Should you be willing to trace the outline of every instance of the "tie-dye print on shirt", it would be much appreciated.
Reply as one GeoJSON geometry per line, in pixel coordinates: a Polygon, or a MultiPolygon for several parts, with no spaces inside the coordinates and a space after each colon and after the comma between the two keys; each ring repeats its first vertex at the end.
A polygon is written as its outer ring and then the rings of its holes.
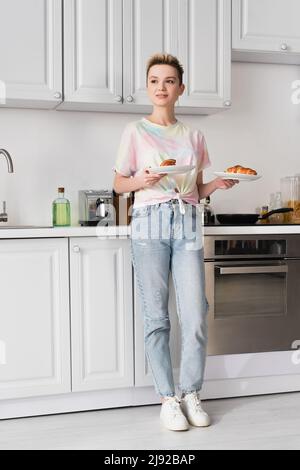
{"type": "Polygon", "coordinates": [[[198,173],[211,165],[204,136],[199,130],[193,130],[179,121],[169,126],[164,126],[150,122],[147,118],[143,119],[127,124],[121,138],[116,163],[114,170],[125,176],[133,176],[139,174],[146,168],[160,166],[161,162],[170,158],[176,159],[176,165],[195,165],[195,169],[184,174],[165,176],[154,186],[136,191],[134,206],[139,207],[168,201],[180,197],[183,201],[197,206],[199,199],[198,189],[196,183],[198,173]]]}

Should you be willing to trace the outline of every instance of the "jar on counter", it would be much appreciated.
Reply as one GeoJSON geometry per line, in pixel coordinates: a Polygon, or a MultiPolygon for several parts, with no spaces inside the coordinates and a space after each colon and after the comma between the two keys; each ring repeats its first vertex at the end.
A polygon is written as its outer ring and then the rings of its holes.
{"type": "Polygon", "coordinates": [[[275,193],[271,193],[270,196],[269,209],[270,211],[275,209],[275,193]]]}
{"type": "MultiPolygon", "coordinates": [[[[283,207],[282,199],[282,195],[280,191],[276,191],[278,192],[271,194],[271,204],[269,210],[273,210],[280,209],[283,207]]],[[[285,222],[285,213],[274,213],[276,214],[272,214],[269,218],[270,224],[284,224],[285,222]]]]}
{"type": "Polygon", "coordinates": [[[292,208],[294,212],[285,213],[285,223],[293,223],[297,224],[300,223],[300,175],[296,175],[294,176],[283,177],[280,181],[282,197],[282,203],[284,207],[292,208]]]}

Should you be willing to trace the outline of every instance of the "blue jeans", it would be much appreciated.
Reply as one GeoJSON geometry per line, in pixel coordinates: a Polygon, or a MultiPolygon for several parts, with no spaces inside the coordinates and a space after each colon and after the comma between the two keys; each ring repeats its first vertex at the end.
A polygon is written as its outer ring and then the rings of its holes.
{"type": "Polygon", "coordinates": [[[170,323],[168,309],[169,283],[169,272],[171,272],[176,295],[177,312],[181,329],[181,356],[179,389],[184,393],[200,390],[202,386],[206,359],[208,303],[205,294],[205,284],[201,220],[198,209],[194,206],[185,203],[186,215],[181,214],[176,199],[168,202],[133,209],[131,227],[131,250],[132,260],[135,271],[139,296],[143,315],[145,348],[146,356],[152,372],[156,391],[161,396],[175,396],[175,390],[169,343],[170,323]]]}

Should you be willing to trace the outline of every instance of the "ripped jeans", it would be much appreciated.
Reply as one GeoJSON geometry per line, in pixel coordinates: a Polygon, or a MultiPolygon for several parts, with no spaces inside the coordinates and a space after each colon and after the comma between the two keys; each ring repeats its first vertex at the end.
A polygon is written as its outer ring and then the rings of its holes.
{"type": "Polygon", "coordinates": [[[131,249],[132,261],[135,271],[139,298],[141,302],[144,325],[145,352],[152,374],[156,391],[161,396],[175,396],[175,389],[169,343],[170,324],[168,308],[169,286],[169,274],[171,271],[176,295],[177,313],[181,329],[181,356],[179,389],[184,393],[201,390],[203,379],[206,359],[208,303],[205,294],[205,283],[201,215],[197,207],[184,202],[186,210],[185,215],[181,214],[177,200],[172,200],[167,202],[142,207],[133,208],[131,227],[131,249]]]}

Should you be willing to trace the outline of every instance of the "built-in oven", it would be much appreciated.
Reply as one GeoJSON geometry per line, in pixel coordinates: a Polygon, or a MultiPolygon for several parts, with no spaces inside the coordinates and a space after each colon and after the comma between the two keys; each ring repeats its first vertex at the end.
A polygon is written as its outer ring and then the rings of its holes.
{"type": "Polygon", "coordinates": [[[299,340],[300,332],[300,236],[294,235],[277,236],[273,235],[256,236],[234,236],[205,236],[204,248],[205,252],[206,294],[209,303],[208,326],[209,335],[208,350],[208,355],[251,353],[273,351],[287,351],[291,349],[294,341],[299,340]]]}

